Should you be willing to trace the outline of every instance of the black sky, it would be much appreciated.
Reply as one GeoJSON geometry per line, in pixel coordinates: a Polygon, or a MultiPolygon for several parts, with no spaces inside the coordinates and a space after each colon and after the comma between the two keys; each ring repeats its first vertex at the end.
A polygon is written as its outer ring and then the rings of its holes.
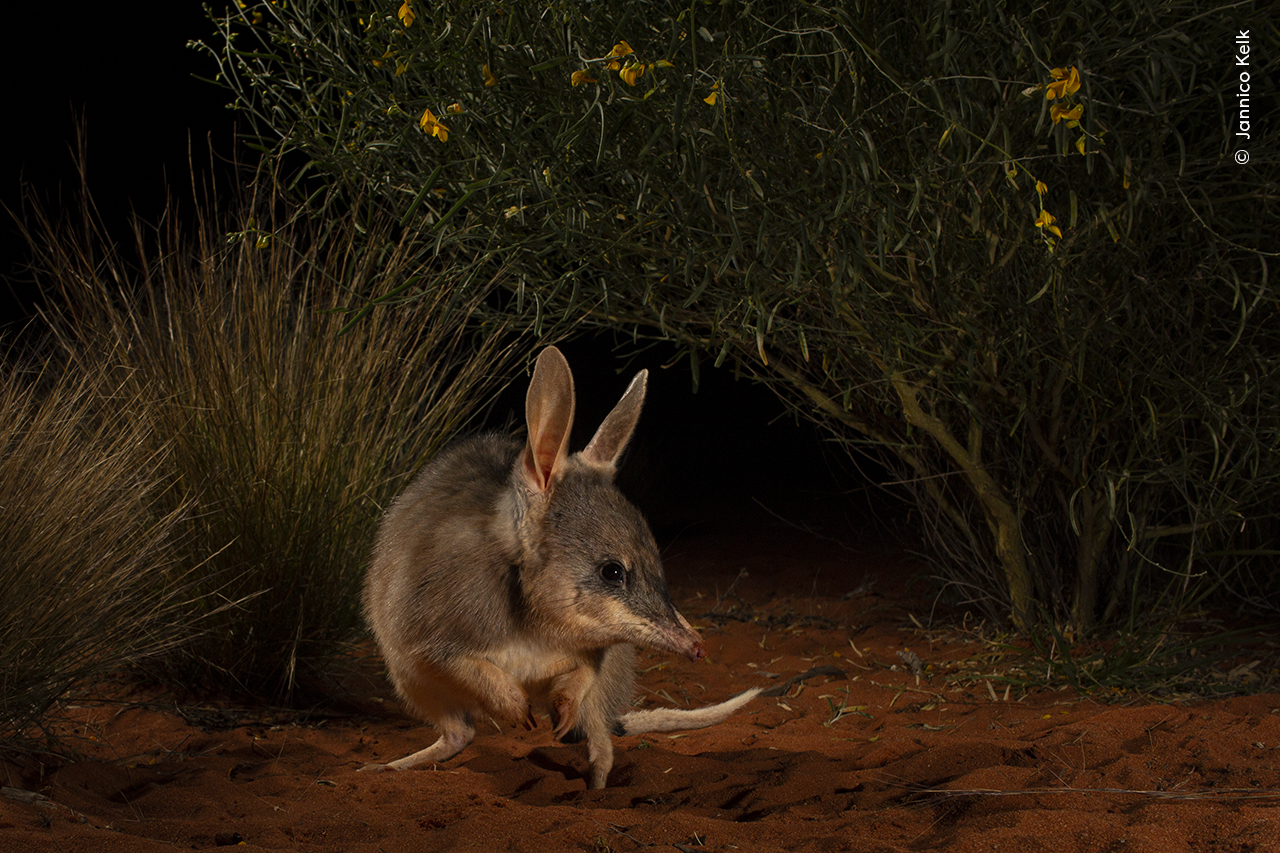
{"type": "MultiPolygon", "coordinates": [[[[143,1],[130,3],[12,4],[5,10],[3,63],[7,105],[3,136],[4,166],[0,174],[0,200],[8,210],[22,214],[24,187],[52,209],[69,209],[77,195],[73,153],[78,121],[87,132],[87,161],[90,189],[109,227],[123,238],[131,210],[153,221],[163,208],[167,184],[179,199],[189,199],[188,147],[207,163],[211,135],[215,151],[228,157],[233,151],[233,114],[224,107],[230,98],[223,90],[194,78],[195,73],[211,78],[215,70],[208,58],[185,46],[191,38],[207,39],[214,30],[197,0],[143,1]]],[[[0,228],[0,322],[11,328],[29,313],[33,296],[25,287],[23,267],[27,254],[11,216],[5,213],[0,228]]]]}

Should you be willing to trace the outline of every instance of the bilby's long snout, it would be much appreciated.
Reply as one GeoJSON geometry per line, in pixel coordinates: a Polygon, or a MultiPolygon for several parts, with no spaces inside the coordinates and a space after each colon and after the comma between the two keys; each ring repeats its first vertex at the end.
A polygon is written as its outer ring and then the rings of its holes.
{"type": "Polygon", "coordinates": [[[706,657],[706,650],[700,635],[673,606],[667,618],[659,622],[650,623],[651,632],[640,642],[652,648],[683,655],[696,662],[706,657]]]}
{"type": "Polygon", "coordinates": [[[683,631],[689,644],[683,653],[691,660],[696,662],[706,657],[706,650],[700,635],[687,621],[679,611],[674,611],[679,625],[683,631]]]}

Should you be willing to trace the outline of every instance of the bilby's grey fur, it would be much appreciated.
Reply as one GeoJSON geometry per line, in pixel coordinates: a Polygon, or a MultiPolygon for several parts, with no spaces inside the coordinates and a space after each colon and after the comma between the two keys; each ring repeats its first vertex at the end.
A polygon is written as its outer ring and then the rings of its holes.
{"type": "Polygon", "coordinates": [[[433,745],[388,764],[370,764],[361,770],[402,769],[452,758],[474,739],[476,717],[534,728],[534,708],[550,710],[558,738],[587,741],[591,788],[603,788],[613,762],[612,735],[699,728],[719,723],[759,693],[755,688],[709,708],[627,711],[634,695],[634,644],[682,654],[696,661],[706,655],[701,639],[671,603],[657,547],[645,520],[612,484],[616,463],[635,429],[644,397],[648,371],[638,373],[583,452],[566,453],[574,409],[573,377],[561,352],[550,346],[539,355],[526,400],[527,441],[486,434],[458,443],[431,462],[390,507],[378,533],[364,591],[364,607],[398,694],[413,713],[433,723],[440,735],[433,745]]]}

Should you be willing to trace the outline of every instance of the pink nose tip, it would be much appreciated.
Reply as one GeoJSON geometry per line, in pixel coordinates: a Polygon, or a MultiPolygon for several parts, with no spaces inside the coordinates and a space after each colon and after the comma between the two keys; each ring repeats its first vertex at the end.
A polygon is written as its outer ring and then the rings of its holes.
{"type": "Polygon", "coordinates": [[[701,641],[697,641],[687,654],[690,659],[691,660],[696,662],[706,657],[706,651],[705,647],[701,641]]]}

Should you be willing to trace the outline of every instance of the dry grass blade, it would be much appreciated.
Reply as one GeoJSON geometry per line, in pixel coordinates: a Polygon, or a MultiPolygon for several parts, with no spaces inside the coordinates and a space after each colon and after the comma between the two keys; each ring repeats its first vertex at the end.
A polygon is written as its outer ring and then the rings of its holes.
{"type": "Polygon", "coordinates": [[[147,423],[136,416],[137,398],[127,384],[80,372],[61,375],[48,367],[27,371],[9,362],[0,366],[0,635],[0,741],[20,742],[34,734],[49,710],[73,688],[121,666],[172,652],[196,630],[185,618],[192,581],[177,559],[189,507],[173,490],[165,475],[170,448],[152,443],[147,423]],[[115,401],[110,411],[98,405],[103,398],[115,401]]]}

